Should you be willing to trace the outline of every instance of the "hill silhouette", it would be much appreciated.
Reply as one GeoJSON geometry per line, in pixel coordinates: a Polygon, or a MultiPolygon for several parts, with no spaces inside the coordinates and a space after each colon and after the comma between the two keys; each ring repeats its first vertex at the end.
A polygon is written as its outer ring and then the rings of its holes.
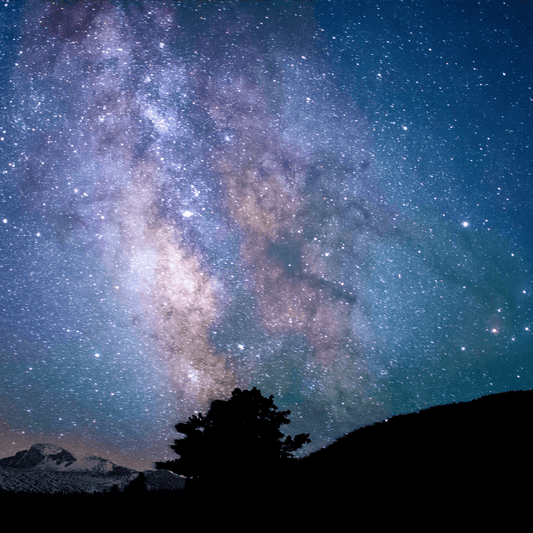
{"type": "Polygon", "coordinates": [[[529,481],[533,472],[533,461],[530,450],[533,407],[533,391],[515,391],[486,396],[467,402],[432,407],[419,412],[391,417],[387,420],[353,431],[326,447],[313,453],[299,461],[287,484],[302,502],[338,505],[342,502],[355,501],[369,509],[387,506],[396,510],[412,508],[413,505],[442,510],[452,507],[495,503],[500,510],[505,505],[518,506],[530,498],[529,481]]]}

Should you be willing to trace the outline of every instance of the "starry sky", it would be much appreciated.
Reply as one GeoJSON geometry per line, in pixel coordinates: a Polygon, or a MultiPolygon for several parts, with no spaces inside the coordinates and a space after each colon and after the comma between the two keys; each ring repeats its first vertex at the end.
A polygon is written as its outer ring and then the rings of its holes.
{"type": "Polygon", "coordinates": [[[306,454],[361,426],[398,414],[504,391],[533,388],[533,179],[531,165],[533,94],[532,2],[314,1],[188,1],[2,1],[0,13],[0,456],[8,456],[37,442],[55,443],[74,453],[90,452],[131,468],[152,469],[154,461],[176,458],[168,447],[177,436],[173,426],[196,412],[206,412],[211,400],[230,398],[232,389],[257,387],[291,415],[286,433],[311,433],[306,454]]]}

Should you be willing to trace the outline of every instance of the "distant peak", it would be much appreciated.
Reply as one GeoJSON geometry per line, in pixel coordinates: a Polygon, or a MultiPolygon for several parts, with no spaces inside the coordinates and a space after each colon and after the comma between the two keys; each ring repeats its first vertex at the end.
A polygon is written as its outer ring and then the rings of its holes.
{"type": "Polygon", "coordinates": [[[13,456],[0,460],[0,465],[18,468],[25,468],[54,469],[67,467],[74,463],[76,459],[73,455],[59,446],[47,443],[36,443],[29,450],[25,450],[18,452],[13,456]]]}
{"type": "Polygon", "coordinates": [[[48,443],[38,443],[31,446],[30,450],[35,450],[46,456],[47,455],[53,455],[60,454],[64,452],[69,453],[64,449],[56,445],[48,443]]]}

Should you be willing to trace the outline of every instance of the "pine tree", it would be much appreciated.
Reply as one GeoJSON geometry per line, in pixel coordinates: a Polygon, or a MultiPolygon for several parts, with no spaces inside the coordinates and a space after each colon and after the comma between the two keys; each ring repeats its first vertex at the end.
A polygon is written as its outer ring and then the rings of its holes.
{"type": "Polygon", "coordinates": [[[293,438],[289,436],[285,437],[280,430],[281,426],[289,423],[288,416],[291,411],[278,411],[272,396],[265,398],[255,386],[252,390],[242,390],[235,388],[229,401],[217,400],[212,402],[209,410],[205,416],[201,414],[191,416],[186,422],[175,425],[177,432],[183,434],[185,438],[176,439],[171,447],[180,457],[176,460],[156,463],[157,468],[166,469],[185,476],[190,480],[205,481],[220,479],[243,479],[282,467],[293,456],[293,452],[310,442],[309,434],[300,434],[293,438]]]}

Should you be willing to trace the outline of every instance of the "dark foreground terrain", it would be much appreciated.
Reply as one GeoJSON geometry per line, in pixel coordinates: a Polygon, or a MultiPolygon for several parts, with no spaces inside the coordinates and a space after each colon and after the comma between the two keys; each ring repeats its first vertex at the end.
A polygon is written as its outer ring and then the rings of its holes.
{"type": "Polygon", "coordinates": [[[419,522],[430,527],[445,523],[465,526],[487,524],[509,528],[529,511],[532,494],[531,483],[533,468],[531,445],[533,391],[520,391],[487,396],[472,402],[435,407],[416,413],[400,416],[357,430],[303,459],[290,461],[290,467],[258,476],[251,473],[248,479],[221,480],[207,487],[176,490],[147,490],[139,478],[122,491],[117,488],[108,493],[46,494],[3,491],[0,495],[0,524],[29,525],[187,526],[193,522],[205,526],[238,525],[311,526],[318,521],[332,525],[348,519],[352,525],[369,518],[382,525],[419,522]]]}

